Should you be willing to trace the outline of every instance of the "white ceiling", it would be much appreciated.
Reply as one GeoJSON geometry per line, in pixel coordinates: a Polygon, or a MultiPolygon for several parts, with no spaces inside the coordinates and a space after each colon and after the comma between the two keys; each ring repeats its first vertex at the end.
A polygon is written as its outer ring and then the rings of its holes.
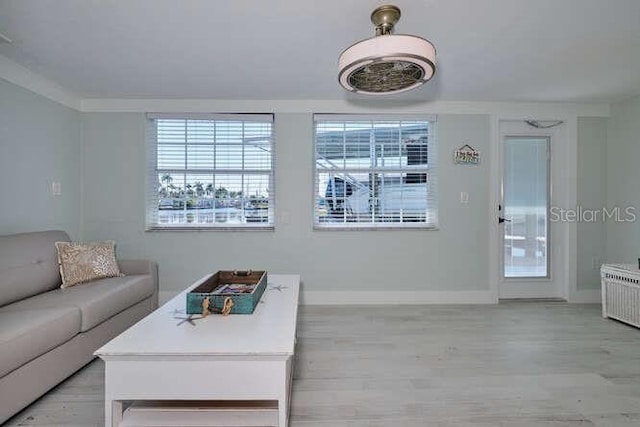
{"type": "Polygon", "coordinates": [[[0,54],[60,85],[83,98],[197,98],[220,99],[379,99],[368,96],[347,94],[337,83],[337,58],[342,50],[357,41],[374,35],[369,13],[379,4],[394,3],[403,11],[395,33],[414,34],[431,40],[437,48],[437,74],[429,83],[414,91],[394,96],[398,99],[418,100],[611,102],[640,94],[640,0],[394,0],[389,2],[361,0],[0,0],[0,32],[13,40],[12,44],[0,43],[0,54]]]}

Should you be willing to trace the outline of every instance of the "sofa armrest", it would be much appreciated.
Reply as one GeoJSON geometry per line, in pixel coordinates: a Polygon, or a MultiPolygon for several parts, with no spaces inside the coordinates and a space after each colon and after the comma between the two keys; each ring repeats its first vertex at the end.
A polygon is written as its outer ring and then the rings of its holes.
{"type": "Polygon", "coordinates": [[[157,308],[158,302],[159,287],[158,270],[158,265],[156,262],[148,260],[118,260],[118,265],[121,272],[126,275],[151,275],[154,285],[154,292],[153,297],[155,301],[155,305],[157,308]]]}
{"type": "Polygon", "coordinates": [[[157,275],[157,265],[154,261],[144,260],[118,260],[118,265],[121,272],[126,275],[135,275],[146,274],[157,275]]]}

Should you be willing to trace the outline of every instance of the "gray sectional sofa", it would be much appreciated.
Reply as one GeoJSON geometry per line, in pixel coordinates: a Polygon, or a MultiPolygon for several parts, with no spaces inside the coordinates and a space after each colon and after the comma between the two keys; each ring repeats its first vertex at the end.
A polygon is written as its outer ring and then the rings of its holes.
{"type": "Polygon", "coordinates": [[[158,285],[157,264],[151,261],[135,260],[118,260],[118,265],[124,276],[101,279],[67,288],[60,289],[61,281],[54,241],[69,241],[69,236],[64,231],[44,231],[0,236],[0,425],[8,419],[94,358],[93,352],[104,344],[155,309],[158,301],[158,285]]]}

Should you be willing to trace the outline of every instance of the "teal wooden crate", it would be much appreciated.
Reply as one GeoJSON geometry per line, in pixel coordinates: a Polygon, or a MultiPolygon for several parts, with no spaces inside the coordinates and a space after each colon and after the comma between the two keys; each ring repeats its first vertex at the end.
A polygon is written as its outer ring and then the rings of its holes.
{"type": "Polygon", "coordinates": [[[267,286],[267,271],[250,271],[218,271],[204,282],[195,288],[187,294],[186,308],[187,314],[202,314],[203,300],[208,297],[210,302],[209,307],[212,313],[220,312],[223,308],[224,302],[227,297],[231,297],[234,303],[232,308],[230,314],[252,314],[267,286]],[[240,289],[246,284],[251,291],[246,293],[236,293],[232,291],[240,289]]]}

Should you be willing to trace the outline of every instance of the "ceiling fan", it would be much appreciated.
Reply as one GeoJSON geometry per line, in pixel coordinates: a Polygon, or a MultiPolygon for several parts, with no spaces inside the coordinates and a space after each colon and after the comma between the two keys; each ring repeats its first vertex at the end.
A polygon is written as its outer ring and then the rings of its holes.
{"type": "Polygon", "coordinates": [[[376,95],[387,95],[407,91],[415,88],[430,80],[435,72],[436,54],[434,45],[426,39],[411,35],[397,35],[393,34],[394,27],[401,15],[400,9],[393,5],[384,5],[375,9],[371,15],[371,20],[376,28],[376,36],[360,41],[349,47],[342,52],[338,60],[339,76],[339,82],[346,90],[357,93],[376,95]]]}

